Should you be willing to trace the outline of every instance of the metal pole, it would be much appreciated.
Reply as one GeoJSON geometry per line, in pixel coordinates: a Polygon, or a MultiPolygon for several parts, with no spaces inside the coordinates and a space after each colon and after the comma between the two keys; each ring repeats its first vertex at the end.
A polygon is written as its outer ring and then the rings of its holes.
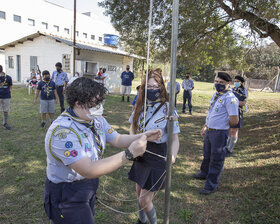
{"type": "Polygon", "coordinates": [[[73,37],[73,77],[75,74],[75,70],[76,70],[75,66],[76,56],[76,0],[74,0],[74,19],[73,30],[74,28],[73,37]]]}
{"type": "Polygon", "coordinates": [[[168,128],[167,154],[166,175],[165,198],[164,220],[164,224],[169,224],[170,199],[171,184],[172,152],[172,144],[174,117],[175,90],[176,76],[177,53],[178,31],[178,24],[179,4],[179,0],[173,0],[172,21],[172,28],[171,51],[171,62],[170,85],[170,97],[169,101],[168,128]]]}
{"type": "Polygon", "coordinates": [[[150,5],[149,18],[149,22],[148,39],[148,43],[147,56],[147,60],[146,77],[145,92],[144,109],[144,130],[145,128],[145,121],[147,105],[146,106],[147,98],[147,89],[148,77],[149,61],[150,44],[151,29],[152,19],[152,12],[153,4],[153,0],[150,0],[150,5]]]}

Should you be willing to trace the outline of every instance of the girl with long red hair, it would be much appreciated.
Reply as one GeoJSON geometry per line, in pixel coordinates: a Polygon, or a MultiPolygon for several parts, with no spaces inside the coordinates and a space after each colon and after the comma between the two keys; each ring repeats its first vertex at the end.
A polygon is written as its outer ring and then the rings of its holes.
{"type": "MultiPolygon", "coordinates": [[[[144,113],[145,91],[146,81],[145,77],[143,78],[138,97],[135,109],[130,118],[131,127],[129,132],[132,134],[141,133],[148,130],[155,129],[161,129],[162,133],[162,137],[160,141],[156,141],[148,142],[146,149],[150,152],[146,152],[134,162],[129,173],[129,179],[136,182],[136,191],[138,199],[139,217],[138,224],[147,223],[147,217],[151,224],[157,224],[157,219],[156,212],[152,201],[155,193],[157,191],[164,188],[166,164],[167,144],[166,144],[168,135],[167,130],[167,119],[169,107],[168,96],[163,79],[161,69],[154,70],[150,70],[148,74],[147,93],[147,109],[144,121],[144,113]]],[[[179,148],[179,142],[178,133],[180,132],[178,120],[178,115],[175,108],[175,116],[176,118],[174,123],[172,151],[172,161],[174,164],[179,148]]]]}

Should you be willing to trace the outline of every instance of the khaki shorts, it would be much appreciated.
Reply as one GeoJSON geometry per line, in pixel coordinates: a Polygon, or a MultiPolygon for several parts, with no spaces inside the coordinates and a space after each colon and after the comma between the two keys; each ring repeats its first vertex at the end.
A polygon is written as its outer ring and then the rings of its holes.
{"type": "Polygon", "coordinates": [[[125,94],[129,95],[131,92],[132,86],[126,86],[122,85],[122,94],[124,95],[125,94]]]}
{"type": "Polygon", "coordinates": [[[0,97],[0,112],[2,110],[4,112],[9,112],[10,110],[10,98],[5,99],[1,99],[0,97]]]}

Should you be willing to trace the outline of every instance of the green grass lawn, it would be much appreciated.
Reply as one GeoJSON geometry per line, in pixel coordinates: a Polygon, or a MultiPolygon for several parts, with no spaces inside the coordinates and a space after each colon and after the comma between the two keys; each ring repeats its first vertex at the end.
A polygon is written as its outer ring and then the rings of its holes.
{"type": "MultiPolygon", "coordinates": [[[[195,89],[193,93],[194,115],[181,114],[182,102],[182,91],[178,97],[178,107],[181,132],[180,137],[180,151],[176,162],[173,167],[170,220],[171,224],[184,224],[188,223],[215,224],[225,223],[230,224],[266,224],[280,223],[280,94],[251,92],[248,104],[249,110],[245,117],[245,126],[241,129],[239,141],[233,157],[226,159],[224,169],[218,191],[210,196],[202,196],[197,193],[204,185],[203,181],[191,179],[192,174],[198,172],[202,158],[202,139],[200,135],[200,129],[204,123],[209,101],[214,91],[213,84],[195,82],[195,89]]],[[[20,87],[14,87],[11,104],[10,123],[13,129],[9,132],[0,125],[0,224],[14,224],[49,223],[43,209],[42,195],[45,177],[46,159],[44,147],[44,139],[47,129],[40,126],[39,104],[33,105],[33,95],[27,96],[27,89],[20,87]]],[[[113,207],[126,212],[133,212],[137,210],[136,201],[128,202],[117,201],[106,195],[105,191],[120,199],[135,199],[135,185],[127,179],[127,174],[130,168],[130,164],[105,177],[101,178],[98,196],[101,200],[113,207]]],[[[111,125],[121,133],[128,133],[129,129],[128,119],[133,108],[129,103],[121,102],[120,96],[111,95],[106,98],[105,109],[105,116],[111,125]]],[[[136,222],[137,214],[121,215],[110,211],[97,202],[96,215],[96,223],[109,224],[132,224],[136,222]]],[[[159,222],[163,223],[164,199],[164,190],[156,196],[155,201],[159,222]]],[[[120,151],[108,146],[105,157],[120,151]]],[[[134,86],[138,85],[135,81],[134,86]]]]}

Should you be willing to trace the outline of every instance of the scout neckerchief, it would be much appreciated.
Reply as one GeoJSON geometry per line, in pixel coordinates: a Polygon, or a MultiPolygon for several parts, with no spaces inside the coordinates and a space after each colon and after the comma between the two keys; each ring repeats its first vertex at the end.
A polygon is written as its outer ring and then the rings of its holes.
{"type": "MultiPolygon", "coordinates": [[[[144,131],[144,113],[142,113],[139,120],[138,132],[141,133],[145,132],[144,131]]],[[[156,109],[153,113],[151,117],[146,121],[145,126],[145,128],[151,119],[160,109],[165,103],[161,103],[156,109]]],[[[148,107],[152,107],[157,103],[159,102],[153,102],[147,105],[147,109],[148,111],[148,107]]]]}
{"type": "Polygon", "coordinates": [[[210,105],[209,109],[212,107],[219,97],[223,95],[229,91],[227,90],[226,90],[222,92],[217,92],[211,104],[210,105]]]}
{"type": "Polygon", "coordinates": [[[66,110],[67,111],[62,113],[62,116],[66,116],[70,117],[75,121],[81,124],[82,124],[88,128],[90,128],[94,135],[94,137],[97,147],[98,151],[98,155],[99,159],[101,159],[103,158],[104,148],[102,143],[101,138],[96,129],[94,124],[94,120],[93,120],[89,123],[84,121],[80,119],[78,119],[78,117],[72,108],[69,108],[66,110]]]}
{"type": "MultiPolygon", "coordinates": [[[[7,75],[4,73],[4,81],[0,83],[1,88],[3,88],[6,83],[7,79],[7,75]]],[[[0,77],[2,78],[3,76],[1,75],[0,77]]]]}
{"type": "Polygon", "coordinates": [[[44,81],[43,79],[43,82],[45,82],[46,86],[47,97],[48,99],[50,94],[49,87],[50,81],[48,82],[44,81]]]}

